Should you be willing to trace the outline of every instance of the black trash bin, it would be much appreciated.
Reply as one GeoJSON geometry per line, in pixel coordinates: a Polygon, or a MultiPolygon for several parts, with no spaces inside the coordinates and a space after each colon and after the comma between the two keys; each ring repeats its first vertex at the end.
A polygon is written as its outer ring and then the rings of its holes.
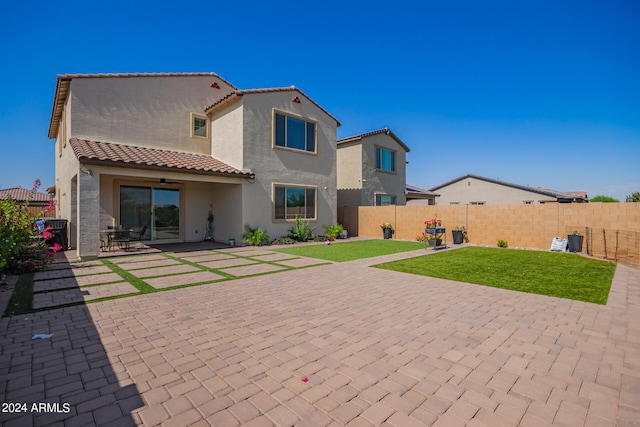
{"type": "Polygon", "coordinates": [[[45,219],[44,222],[45,228],[50,227],[52,228],[48,231],[52,233],[51,244],[55,244],[56,243],[62,246],[62,250],[65,251],[69,248],[68,229],[68,221],[65,219],[45,219]]]}

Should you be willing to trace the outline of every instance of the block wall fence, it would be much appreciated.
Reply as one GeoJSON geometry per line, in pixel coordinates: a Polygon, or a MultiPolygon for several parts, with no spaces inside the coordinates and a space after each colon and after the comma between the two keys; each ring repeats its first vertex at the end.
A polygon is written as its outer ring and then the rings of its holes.
{"type": "Polygon", "coordinates": [[[458,226],[465,226],[471,244],[496,246],[498,239],[506,240],[510,247],[516,247],[549,250],[553,238],[557,236],[565,238],[575,230],[583,235],[583,252],[602,258],[615,259],[630,265],[640,266],[640,203],[599,203],[569,204],[548,203],[533,205],[478,205],[424,206],[344,207],[338,209],[338,221],[345,226],[350,236],[382,238],[381,223],[388,222],[394,225],[395,232],[393,238],[401,240],[413,240],[425,230],[424,220],[433,218],[435,213],[447,230],[446,240],[449,244],[452,240],[451,230],[458,226]]]}

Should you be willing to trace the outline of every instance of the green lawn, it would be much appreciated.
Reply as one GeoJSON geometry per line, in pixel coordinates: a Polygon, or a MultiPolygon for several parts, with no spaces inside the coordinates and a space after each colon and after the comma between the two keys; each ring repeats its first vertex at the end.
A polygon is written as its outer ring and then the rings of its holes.
{"type": "Polygon", "coordinates": [[[420,249],[424,249],[424,244],[417,242],[386,240],[362,240],[358,241],[334,243],[330,245],[323,244],[315,245],[297,246],[279,249],[271,248],[277,251],[298,256],[303,256],[337,262],[348,261],[420,249]]]}
{"type": "Polygon", "coordinates": [[[616,266],[614,263],[586,258],[575,254],[479,247],[468,247],[389,263],[380,264],[375,267],[409,273],[495,287],[499,288],[602,304],[606,304],[616,266]]]}

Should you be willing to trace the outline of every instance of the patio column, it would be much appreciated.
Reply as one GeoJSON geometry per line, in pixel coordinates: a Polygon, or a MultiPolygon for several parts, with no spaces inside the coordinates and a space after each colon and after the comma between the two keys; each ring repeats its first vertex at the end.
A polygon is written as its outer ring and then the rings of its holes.
{"type": "Polygon", "coordinates": [[[100,214],[100,190],[100,174],[86,166],[82,166],[78,173],[77,198],[77,254],[82,258],[87,258],[98,257],[100,248],[99,224],[100,214]]]}

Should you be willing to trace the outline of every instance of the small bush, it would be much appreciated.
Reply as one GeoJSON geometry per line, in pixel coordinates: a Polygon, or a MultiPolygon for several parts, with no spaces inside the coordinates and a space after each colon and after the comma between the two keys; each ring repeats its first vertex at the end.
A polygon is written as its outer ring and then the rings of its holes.
{"type": "Polygon", "coordinates": [[[293,239],[289,237],[281,237],[281,238],[273,240],[271,243],[273,245],[282,245],[293,244],[297,243],[296,240],[293,239]]]}
{"type": "Polygon", "coordinates": [[[315,236],[314,235],[315,228],[311,228],[310,221],[306,221],[302,220],[299,216],[295,216],[295,225],[289,230],[289,237],[297,241],[302,242],[306,242],[314,240],[315,236]]]}
{"type": "Polygon", "coordinates": [[[504,240],[500,239],[497,242],[497,246],[503,248],[508,248],[508,242],[504,240]]]}
{"type": "Polygon", "coordinates": [[[243,237],[246,242],[250,245],[255,246],[259,246],[268,243],[270,239],[265,230],[261,228],[252,228],[247,225],[247,231],[243,237]]]}
{"type": "Polygon", "coordinates": [[[344,230],[344,227],[340,224],[336,223],[338,224],[331,224],[327,226],[323,227],[325,228],[325,236],[330,240],[334,240],[339,237],[340,233],[344,230]]]}

